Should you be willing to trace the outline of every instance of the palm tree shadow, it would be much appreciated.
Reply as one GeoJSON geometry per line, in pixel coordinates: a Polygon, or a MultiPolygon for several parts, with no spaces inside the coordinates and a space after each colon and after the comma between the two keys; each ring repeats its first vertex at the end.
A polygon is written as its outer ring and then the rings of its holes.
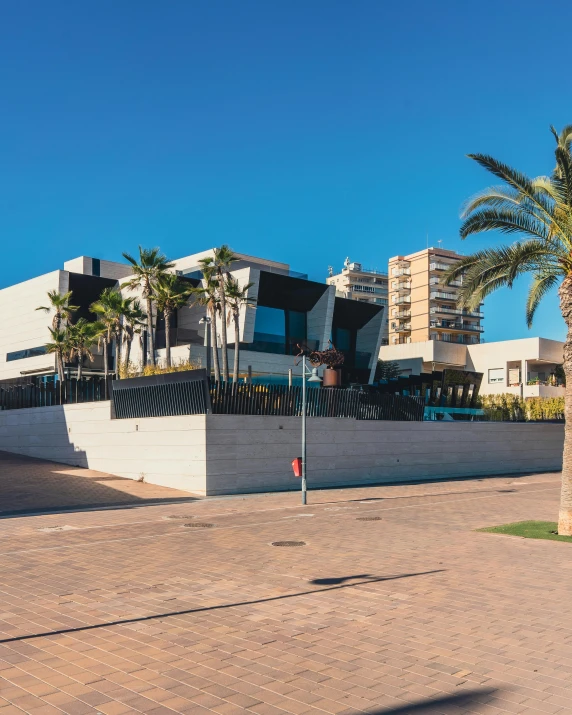
{"type": "Polygon", "coordinates": [[[478,697],[490,696],[497,692],[497,688],[478,688],[480,689],[467,690],[461,693],[439,697],[402,705],[395,707],[368,711],[369,715],[415,715],[425,713],[437,713],[441,714],[448,713],[459,713],[462,706],[465,705],[468,707],[476,705],[479,701],[474,700],[478,697]]]}
{"type": "Polygon", "coordinates": [[[342,577],[335,577],[315,579],[308,581],[312,584],[317,585],[335,585],[342,584],[348,581],[355,579],[369,579],[373,577],[369,574],[360,574],[362,575],[357,575],[342,577]]]}

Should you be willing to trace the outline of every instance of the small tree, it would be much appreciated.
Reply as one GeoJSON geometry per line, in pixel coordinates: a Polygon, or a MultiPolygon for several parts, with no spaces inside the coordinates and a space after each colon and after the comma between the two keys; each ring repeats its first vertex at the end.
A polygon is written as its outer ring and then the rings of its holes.
{"type": "Polygon", "coordinates": [[[193,292],[192,286],[188,282],[184,282],[174,274],[165,274],[159,278],[154,288],[154,297],[158,310],[163,312],[165,324],[165,329],[166,367],[171,368],[171,350],[170,333],[171,317],[176,311],[186,305],[193,292]]]}
{"type": "Polygon", "coordinates": [[[123,332],[125,347],[125,355],[123,364],[126,373],[129,369],[131,348],[135,335],[140,335],[142,327],[146,325],[146,315],[142,309],[138,300],[134,300],[129,310],[124,312],[123,317],[123,332]]]}
{"type": "Polygon", "coordinates": [[[67,331],[63,329],[48,328],[52,340],[45,344],[46,353],[55,355],[58,375],[61,384],[65,380],[64,371],[64,363],[70,352],[70,348],[69,337],[67,331]]]}
{"type": "Polygon", "coordinates": [[[203,274],[202,286],[193,288],[192,292],[196,297],[197,304],[204,306],[211,320],[210,325],[212,350],[213,352],[213,361],[215,376],[215,381],[219,382],[221,377],[218,352],[217,319],[220,306],[220,302],[218,292],[218,281],[215,276],[215,270],[212,264],[212,259],[207,258],[199,261],[203,274]]]}
{"type": "Polygon", "coordinates": [[[375,381],[396,379],[401,375],[401,370],[398,363],[393,361],[386,361],[379,359],[377,363],[375,374],[375,381]]]}
{"type": "Polygon", "coordinates": [[[227,284],[225,278],[232,263],[239,259],[225,243],[219,248],[214,248],[213,253],[212,266],[214,267],[218,281],[218,289],[220,302],[221,318],[221,340],[223,371],[223,378],[227,383],[229,380],[228,351],[227,338],[227,307],[226,292],[227,284]]]}
{"type": "Polygon", "coordinates": [[[79,309],[79,306],[71,305],[70,301],[72,297],[72,290],[62,294],[55,290],[47,292],[49,305],[36,308],[37,311],[43,311],[47,313],[54,313],[52,320],[52,328],[59,331],[62,327],[62,323],[70,319],[73,312],[79,309]]]}
{"type": "MultiPolygon", "coordinates": [[[[153,319],[153,290],[160,277],[167,273],[174,265],[161,253],[159,248],[145,249],[139,246],[139,260],[124,252],[123,257],[130,263],[133,269],[133,277],[120,286],[132,290],[141,289],[143,299],[146,301],[147,317],[147,326],[150,358],[152,365],[156,364],[153,319]]],[[[143,362],[146,363],[146,355],[143,355],[143,362]]]]}
{"type": "Polygon", "coordinates": [[[225,291],[229,313],[227,320],[232,320],[234,324],[234,331],[235,335],[234,348],[233,383],[238,384],[239,368],[240,334],[240,327],[239,325],[241,309],[243,306],[252,308],[257,301],[253,298],[248,297],[248,291],[255,283],[248,283],[241,287],[239,286],[238,282],[232,275],[228,274],[226,278],[226,282],[225,291]]]}
{"type": "Polygon", "coordinates": [[[83,362],[86,357],[93,363],[94,357],[92,351],[93,346],[97,344],[104,327],[101,323],[95,322],[89,322],[81,317],[76,323],[68,327],[68,339],[70,359],[76,357],[78,361],[78,366],[77,379],[81,381],[83,370],[83,362]]]}

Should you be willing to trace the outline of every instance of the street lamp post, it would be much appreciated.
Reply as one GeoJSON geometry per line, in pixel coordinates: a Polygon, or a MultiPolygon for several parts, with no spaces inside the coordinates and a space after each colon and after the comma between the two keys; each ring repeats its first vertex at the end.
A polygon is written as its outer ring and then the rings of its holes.
{"type": "Polygon", "coordinates": [[[199,320],[199,324],[205,325],[206,339],[206,367],[207,377],[210,383],[211,375],[211,347],[210,332],[211,318],[208,316],[204,316],[199,320]]]}
{"type": "Polygon", "coordinates": [[[306,361],[306,354],[304,353],[302,357],[302,446],[302,475],[301,479],[302,501],[303,506],[307,504],[307,434],[306,427],[307,405],[307,394],[306,379],[308,375],[308,382],[317,383],[323,382],[317,373],[317,367],[308,372],[306,361]]]}

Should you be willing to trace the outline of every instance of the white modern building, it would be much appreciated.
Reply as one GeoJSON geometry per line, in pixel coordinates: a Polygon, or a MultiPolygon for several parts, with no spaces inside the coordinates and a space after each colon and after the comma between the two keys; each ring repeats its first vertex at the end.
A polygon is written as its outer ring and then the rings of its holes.
{"type": "Polygon", "coordinates": [[[542,338],[525,338],[520,339],[469,345],[457,344],[431,340],[421,342],[384,346],[380,350],[379,356],[382,360],[398,362],[403,374],[415,375],[451,368],[455,368],[483,373],[480,394],[495,394],[506,393],[529,397],[545,397],[564,396],[565,390],[557,377],[557,369],[563,362],[563,342],[542,338]]]}
{"type": "MultiPolygon", "coordinates": [[[[295,358],[299,351],[297,344],[306,344],[310,349],[323,350],[327,348],[330,340],[345,354],[346,360],[343,370],[344,381],[366,383],[372,381],[382,337],[384,306],[358,302],[337,296],[335,287],[308,280],[305,275],[293,272],[287,264],[237,253],[239,260],[232,265],[232,273],[241,285],[252,283],[248,293],[253,302],[253,307],[243,309],[240,318],[240,350],[241,376],[251,373],[254,379],[282,381],[292,369],[295,377],[301,370],[295,358]]],[[[0,290],[0,307],[5,318],[0,333],[0,380],[18,378],[24,375],[51,376],[55,375],[55,358],[45,351],[51,317],[35,309],[46,304],[47,291],[72,292],[72,304],[80,306],[73,318],[94,319],[88,308],[106,287],[118,287],[130,277],[130,265],[82,256],[65,263],[61,269],[0,290]]],[[[201,319],[206,316],[206,309],[192,301],[173,316],[170,334],[173,360],[191,360],[205,367],[207,338],[201,319]]],[[[212,249],[173,261],[173,271],[198,286],[203,280],[199,260],[212,254],[212,249]]],[[[164,357],[165,331],[163,317],[158,314],[155,346],[158,359],[164,357]]],[[[130,360],[140,363],[149,345],[144,330],[139,341],[133,343],[130,360]]],[[[104,365],[100,352],[93,363],[84,362],[85,374],[101,375],[104,365]]],[[[229,327],[230,365],[233,359],[234,330],[229,327]]],[[[108,354],[109,370],[114,371],[114,354],[108,354]]],[[[72,375],[76,368],[71,364],[65,367],[72,375]]],[[[121,289],[126,296],[138,294],[121,289]]]]}

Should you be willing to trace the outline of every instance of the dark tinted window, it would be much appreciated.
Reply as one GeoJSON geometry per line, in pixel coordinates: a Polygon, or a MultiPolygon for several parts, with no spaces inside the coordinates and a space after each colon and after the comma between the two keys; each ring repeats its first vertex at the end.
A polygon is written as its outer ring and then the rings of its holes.
{"type": "Polygon", "coordinates": [[[92,275],[95,276],[99,277],[100,275],[100,259],[96,258],[92,258],[92,275]]]}
{"type": "Polygon", "coordinates": [[[46,350],[45,346],[39,346],[41,347],[30,348],[18,351],[7,353],[6,362],[11,361],[39,356],[46,354],[46,350]]]}

